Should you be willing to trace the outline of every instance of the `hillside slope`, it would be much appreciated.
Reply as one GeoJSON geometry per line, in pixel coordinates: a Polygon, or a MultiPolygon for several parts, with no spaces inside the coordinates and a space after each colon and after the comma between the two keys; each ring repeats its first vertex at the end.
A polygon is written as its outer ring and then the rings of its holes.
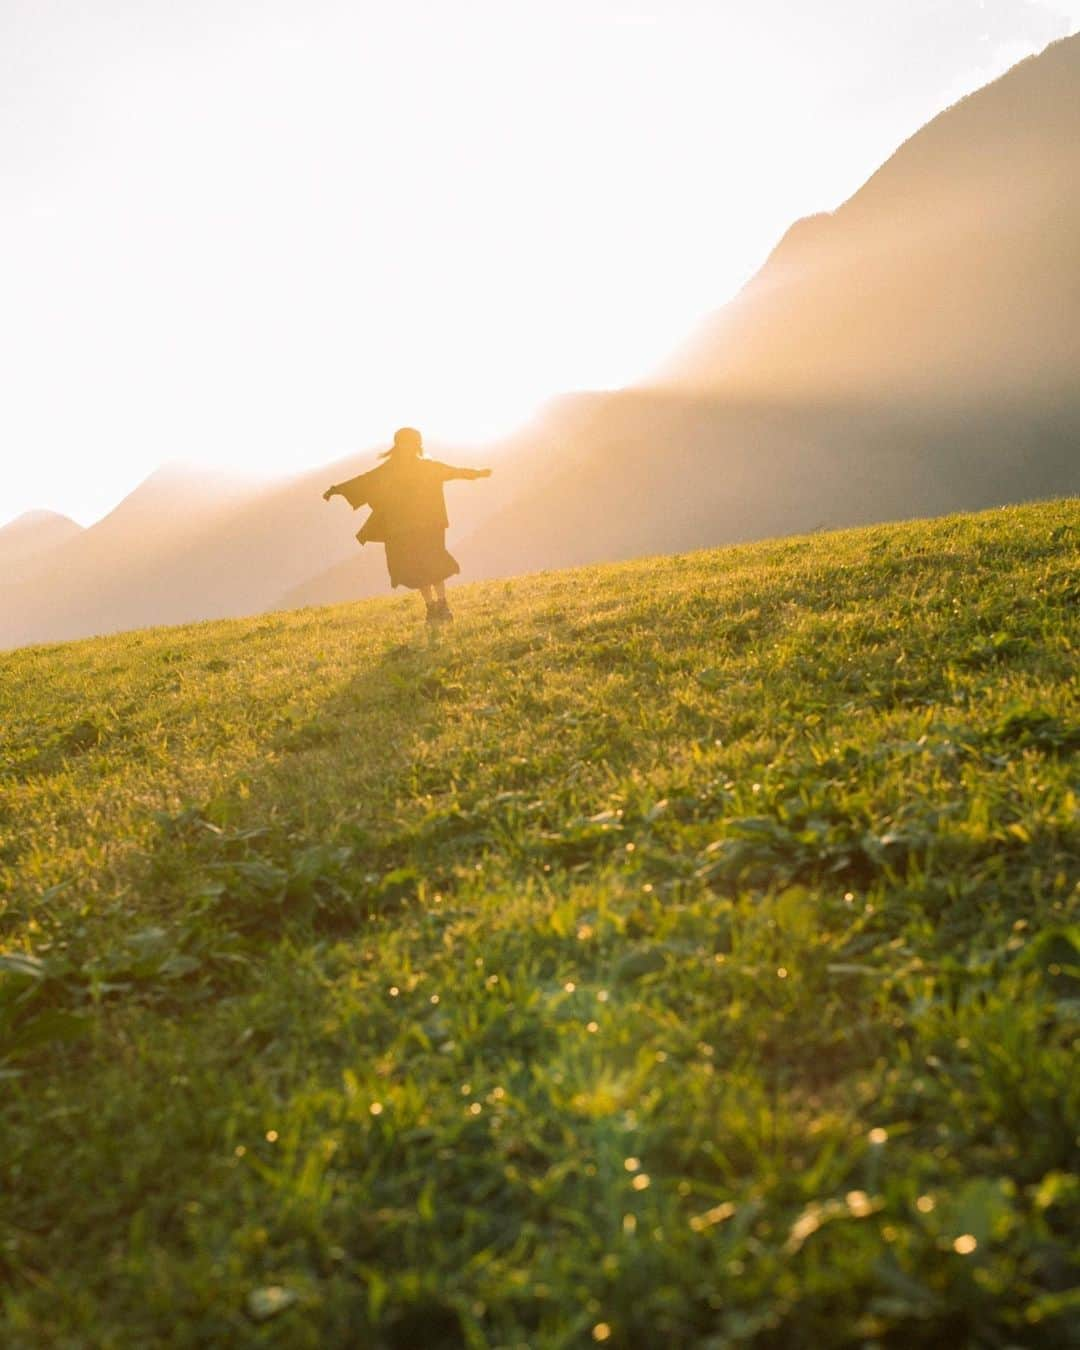
{"type": "Polygon", "coordinates": [[[805,1346],[1070,1345],[1077,1284],[1074,1238],[1080,1214],[1080,1083],[1074,1070],[1080,967],[1080,500],[460,587],[453,630],[427,635],[413,597],[137,634],[0,655],[0,1286],[0,1340],[6,1345],[497,1346],[805,1346]]]}

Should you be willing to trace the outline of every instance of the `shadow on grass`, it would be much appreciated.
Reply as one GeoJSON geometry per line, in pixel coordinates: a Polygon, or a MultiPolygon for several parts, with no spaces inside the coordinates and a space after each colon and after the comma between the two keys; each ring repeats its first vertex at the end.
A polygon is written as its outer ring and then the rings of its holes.
{"type": "Polygon", "coordinates": [[[34,955],[0,969],[0,1063],[25,1058],[47,1042],[79,1038],[91,1028],[85,1013],[101,1003],[139,1003],[167,1011],[196,1006],[247,986],[260,952],[287,937],[299,948],[323,936],[352,933],[378,915],[392,913],[432,887],[431,860],[408,827],[416,747],[426,734],[437,734],[448,697],[447,664],[454,659],[454,635],[422,632],[365,663],[311,714],[280,721],[265,743],[265,758],[236,772],[208,800],[187,802],[177,811],[156,813],[156,833],[148,850],[135,856],[114,901],[34,955]]]}
{"type": "Polygon", "coordinates": [[[418,743],[439,732],[445,707],[457,692],[447,679],[447,667],[454,654],[453,635],[423,632],[415,639],[394,645],[335,691],[314,713],[285,723],[266,744],[266,765],[253,772],[250,765],[207,802],[190,804],[175,815],[161,816],[158,842],[148,861],[155,890],[178,897],[180,910],[253,938],[277,939],[285,929],[345,931],[408,900],[429,881],[411,860],[416,839],[404,823],[414,796],[413,771],[418,743]]]}

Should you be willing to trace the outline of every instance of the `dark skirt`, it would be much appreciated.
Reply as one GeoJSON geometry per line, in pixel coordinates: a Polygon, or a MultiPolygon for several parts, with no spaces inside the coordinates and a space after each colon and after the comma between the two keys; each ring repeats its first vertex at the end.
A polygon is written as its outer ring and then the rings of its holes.
{"type": "Polygon", "coordinates": [[[391,585],[417,589],[444,581],[460,571],[458,563],[445,548],[445,528],[437,526],[396,534],[386,541],[386,558],[391,585]]]}

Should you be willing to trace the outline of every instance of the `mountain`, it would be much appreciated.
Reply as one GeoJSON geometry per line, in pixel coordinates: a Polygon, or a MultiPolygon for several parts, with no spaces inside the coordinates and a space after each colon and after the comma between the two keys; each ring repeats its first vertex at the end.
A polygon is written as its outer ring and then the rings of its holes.
{"type": "Polygon", "coordinates": [[[82,527],[68,517],[54,512],[41,510],[27,512],[0,528],[0,581],[9,583],[26,578],[45,565],[49,554],[55,549],[82,532],[82,527]]]}
{"type": "Polygon", "coordinates": [[[853,198],[833,213],[800,221],[784,238],[760,274],[671,365],[673,382],[754,397],[940,400],[949,405],[982,397],[1011,402],[1074,391],[1080,344],[1080,36],[1059,42],[945,112],[905,143],[853,198]]]}
{"type": "Polygon", "coordinates": [[[1080,36],[1055,44],[942,114],[913,137],[843,207],[794,225],[750,284],[685,346],[649,386],[584,400],[550,427],[552,462],[545,487],[512,506],[465,544],[480,574],[632,556],[829,526],[971,509],[1080,490],[1080,36]]]}
{"type": "Polygon", "coordinates": [[[41,567],[19,579],[5,579],[0,588],[0,644],[12,646],[202,617],[200,597],[181,578],[163,590],[159,584],[171,560],[181,557],[194,541],[215,535],[237,503],[256,490],[248,481],[172,463],[157,470],[96,525],[72,534],[43,556],[41,567]]]}

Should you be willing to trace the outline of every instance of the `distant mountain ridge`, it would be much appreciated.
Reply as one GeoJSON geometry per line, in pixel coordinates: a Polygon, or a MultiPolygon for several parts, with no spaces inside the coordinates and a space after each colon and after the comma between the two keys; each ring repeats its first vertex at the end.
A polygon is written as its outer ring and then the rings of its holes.
{"type": "Polygon", "coordinates": [[[196,539],[212,537],[238,503],[252,495],[252,485],[246,480],[177,464],[167,464],[154,472],[108,514],[92,526],[72,533],[43,555],[35,571],[14,584],[0,586],[0,641],[9,646],[204,617],[199,597],[191,594],[182,575],[173,576],[165,587],[153,585],[169,559],[181,554],[196,539]]]}
{"type": "MultiPolygon", "coordinates": [[[[749,285],[683,346],[652,382],[622,392],[567,396],[508,440],[489,448],[431,447],[437,458],[496,465],[495,479],[451,491],[452,544],[467,577],[495,576],[806,531],[1080,494],[1080,35],[1054,44],[926,124],[837,211],[796,222],[749,285]]],[[[0,646],[370,596],[387,586],[380,548],[357,549],[354,522],[340,502],[322,503],[321,490],[373,463],[369,453],[272,485],[221,490],[151,479],[104,521],[43,554],[49,563],[21,581],[0,566],[0,646]]]]}
{"type": "Polygon", "coordinates": [[[821,397],[935,396],[953,402],[958,392],[1001,397],[1075,387],[1080,287],[1080,36],[1058,42],[939,115],[903,144],[854,196],[833,213],[807,218],[792,227],[758,275],[669,369],[672,383],[750,394],[821,397]]]}
{"type": "MultiPolygon", "coordinates": [[[[253,484],[208,471],[169,465],[155,472],[99,522],[50,551],[34,575],[12,582],[0,575],[0,645],[9,647],[151,626],[244,615],[280,607],[288,592],[336,568],[345,575],[348,596],[384,592],[387,584],[381,545],[360,549],[354,537],[364,513],[353,516],[340,500],[322,501],[324,488],[372,466],[370,451],[288,479],[253,484]]],[[[467,529],[476,527],[486,510],[506,503],[508,479],[451,501],[456,523],[467,529]]],[[[469,459],[470,451],[448,451],[446,455],[469,459]]],[[[460,485],[450,485],[451,498],[460,485]]]]}
{"type": "Polygon", "coordinates": [[[27,533],[62,522],[75,527],[77,529],[81,528],[76,522],[61,514],[47,509],[28,510],[0,528],[0,536],[8,537],[27,533]]]}
{"type": "Polygon", "coordinates": [[[0,528],[0,585],[25,579],[47,564],[47,558],[52,551],[82,533],[83,527],[69,517],[47,510],[36,510],[24,513],[0,528]]]}

